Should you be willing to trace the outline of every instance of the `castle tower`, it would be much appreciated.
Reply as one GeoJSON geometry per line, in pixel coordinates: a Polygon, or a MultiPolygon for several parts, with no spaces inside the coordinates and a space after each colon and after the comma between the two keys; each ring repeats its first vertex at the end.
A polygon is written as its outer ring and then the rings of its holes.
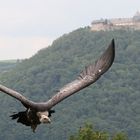
{"type": "Polygon", "coordinates": [[[134,22],[140,22],[140,12],[138,10],[135,15],[133,17],[134,22]]]}

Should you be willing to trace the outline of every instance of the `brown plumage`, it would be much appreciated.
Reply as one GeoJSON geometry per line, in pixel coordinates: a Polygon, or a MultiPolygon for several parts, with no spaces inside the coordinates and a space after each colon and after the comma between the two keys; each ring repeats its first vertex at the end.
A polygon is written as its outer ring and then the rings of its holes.
{"type": "Polygon", "coordinates": [[[15,98],[21,102],[26,108],[26,111],[20,112],[16,114],[11,115],[12,119],[17,119],[17,122],[21,123],[28,126],[31,126],[32,129],[35,130],[38,124],[43,123],[50,123],[50,119],[51,113],[54,113],[54,111],[50,109],[66,98],[88,86],[92,84],[97,80],[109,69],[113,62],[115,57],[115,45],[114,40],[113,38],[109,46],[101,56],[95,63],[90,65],[87,67],[81,72],[77,78],[77,79],[66,85],[57,92],[51,99],[46,102],[34,102],[28,99],[22,95],[18,92],[8,88],[2,85],[0,85],[0,91],[1,91],[15,98]]]}

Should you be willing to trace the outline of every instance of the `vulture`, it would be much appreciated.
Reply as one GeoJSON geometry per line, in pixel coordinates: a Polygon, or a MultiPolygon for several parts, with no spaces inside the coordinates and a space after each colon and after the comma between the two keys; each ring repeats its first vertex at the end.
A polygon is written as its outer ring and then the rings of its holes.
{"type": "Polygon", "coordinates": [[[87,87],[97,81],[111,66],[114,60],[115,56],[115,43],[113,38],[112,40],[108,47],[98,59],[97,59],[95,63],[91,64],[88,66],[78,75],[76,79],[71,82],[67,84],[63,87],[59,89],[55,95],[47,101],[45,102],[35,102],[31,100],[28,99],[20,93],[5,86],[0,84],[0,91],[9,95],[13,97],[22,103],[22,105],[26,108],[25,111],[14,113],[10,116],[13,120],[17,119],[17,122],[31,127],[34,133],[37,126],[42,123],[49,123],[51,122],[50,118],[52,113],[56,112],[55,111],[51,109],[57,104],[68,97],[87,87]]]}

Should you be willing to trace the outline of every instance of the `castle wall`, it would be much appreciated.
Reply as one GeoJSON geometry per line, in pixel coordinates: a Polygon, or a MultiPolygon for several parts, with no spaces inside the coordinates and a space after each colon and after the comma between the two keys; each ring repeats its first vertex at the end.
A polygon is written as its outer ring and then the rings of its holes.
{"type": "Polygon", "coordinates": [[[100,19],[102,20],[96,20],[92,22],[91,29],[93,31],[105,31],[109,30],[122,29],[129,29],[140,30],[140,13],[139,16],[137,12],[137,15],[132,18],[119,18],[106,20],[100,19]]]}

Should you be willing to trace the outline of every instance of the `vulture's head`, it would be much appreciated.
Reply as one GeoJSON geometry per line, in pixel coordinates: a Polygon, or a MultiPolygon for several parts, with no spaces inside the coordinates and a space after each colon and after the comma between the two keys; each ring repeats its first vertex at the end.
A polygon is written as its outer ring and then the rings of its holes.
{"type": "Polygon", "coordinates": [[[46,112],[37,112],[37,115],[39,118],[40,123],[50,123],[51,121],[49,117],[49,115],[48,111],[44,111],[46,112]]]}

